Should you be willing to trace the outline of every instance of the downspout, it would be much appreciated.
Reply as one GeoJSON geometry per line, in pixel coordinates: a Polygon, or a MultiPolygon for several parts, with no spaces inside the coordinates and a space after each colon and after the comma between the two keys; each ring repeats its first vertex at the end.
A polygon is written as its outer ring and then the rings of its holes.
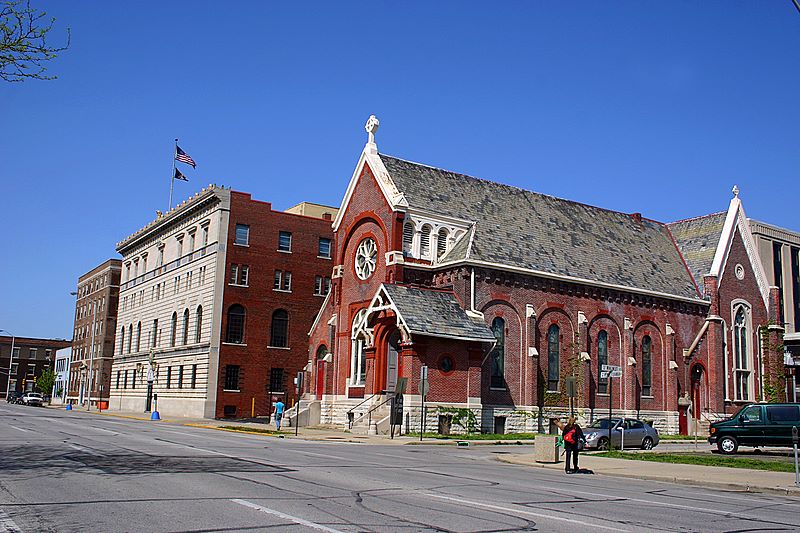
{"type": "Polygon", "coordinates": [[[470,287],[470,311],[475,313],[475,276],[474,267],[471,268],[470,287]]]}

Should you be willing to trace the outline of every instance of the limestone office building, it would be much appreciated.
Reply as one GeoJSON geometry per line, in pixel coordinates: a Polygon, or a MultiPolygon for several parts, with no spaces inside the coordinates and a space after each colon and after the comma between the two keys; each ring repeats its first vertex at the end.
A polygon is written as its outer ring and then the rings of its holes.
{"type": "Polygon", "coordinates": [[[274,211],[270,203],[254,200],[247,194],[212,185],[157,218],[119,243],[116,250],[122,255],[122,274],[109,408],[144,412],[147,404],[149,376],[161,415],[211,418],[260,416],[269,415],[273,400],[280,397],[289,405],[295,400],[292,378],[307,365],[307,331],[330,285],[332,232],[330,226],[337,209],[313,204],[301,204],[288,212],[274,211]]]}

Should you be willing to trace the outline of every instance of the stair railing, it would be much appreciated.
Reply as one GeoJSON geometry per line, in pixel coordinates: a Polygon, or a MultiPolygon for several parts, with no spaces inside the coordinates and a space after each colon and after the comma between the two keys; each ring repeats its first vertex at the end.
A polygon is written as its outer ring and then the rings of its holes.
{"type": "MultiPolygon", "coordinates": [[[[382,395],[383,391],[372,394],[368,397],[364,399],[355,406],[346,412],[348,423],[348,429],[352,429],[355,419],[355,410],[357,409],[366,403],[372,400],[377,396],[382,395]]],[[[363,415],[358,418],[363,418],[363,415]]]]}

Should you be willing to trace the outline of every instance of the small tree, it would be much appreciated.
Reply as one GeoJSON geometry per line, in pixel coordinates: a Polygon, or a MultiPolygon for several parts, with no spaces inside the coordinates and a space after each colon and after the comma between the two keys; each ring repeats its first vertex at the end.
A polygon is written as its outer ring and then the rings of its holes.
{"type": "Polygon", "coordinates": [[[36,389],[43,394],[51,394],[56,380],[56,373],[51,369],[45,369],[35,380],[36,389]]]}
{"type": "Polygon", "coordinates": [[[67,41],[63,47],[53,46],[47,43],[48,33],[53,29],[55,18],[46,19],[46,12],[38,10],[30,5],[30,0],[0,0],[0,78],[9,82],[20,82],[28,78],[44,80],[56,79],[45,74],[46,68],[43,64],[56,58],[59,53],[67,49],[70,43],[70,30],[67,28],[67,41]]]}

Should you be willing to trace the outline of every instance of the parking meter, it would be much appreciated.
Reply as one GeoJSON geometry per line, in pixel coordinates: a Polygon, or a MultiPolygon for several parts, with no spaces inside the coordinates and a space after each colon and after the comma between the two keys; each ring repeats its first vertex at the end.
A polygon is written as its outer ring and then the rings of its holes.
{"type": "Polygon", "coordinates": [[[792,429],[792,436],[793,444],[796,445],[798,444],[798,430],[797,426],[793,426],[792,429]]]}

